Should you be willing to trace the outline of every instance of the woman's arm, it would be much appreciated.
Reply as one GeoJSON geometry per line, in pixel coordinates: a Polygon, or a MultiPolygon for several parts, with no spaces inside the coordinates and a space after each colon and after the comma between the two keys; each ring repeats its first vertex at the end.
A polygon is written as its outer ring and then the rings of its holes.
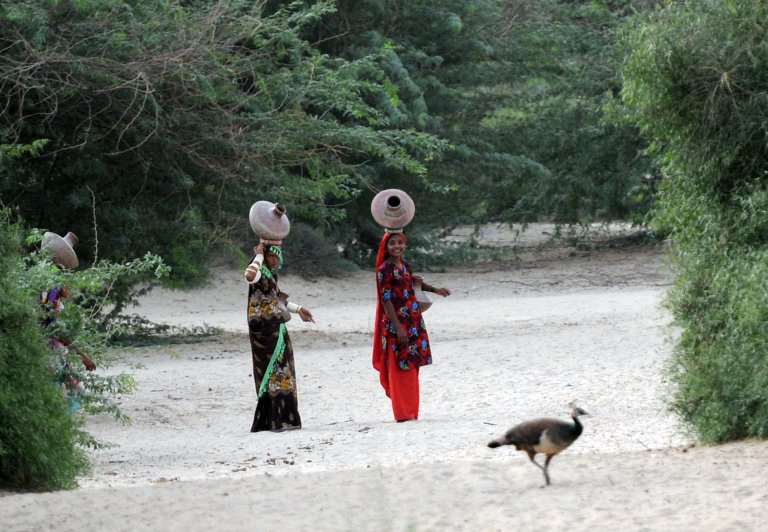
{"type": "Polygon", "coordinates": [[[264,245],[260,243],[260,244],[254,247],[255,256],[252,262],[246,267],[245,274],[245,279],[250,285],[255,283],[261,278],[261,268],[264,259],[263,255],[264,251],[264,245]]]}
{"type": "Polygon", "coordinates": [[[399,320],[391,300],[385,299],[382,305],[387,316],[390,322],[394,324],[398,339],[398,345],[402,346],[407,344],[407,333],[403,325],[399,320]]]}
{"type": "Polygon", "coordinates": [[[60,339],[61,343],[68,348],[74,349],[80,358],[84,365],[88,371],[93,371],[96,369],[96,365],[94,361],[78,346],[74,342],[71,338],[63,338],[65,339],[60,339]]]}
{"type": "Polygon", "coordinates": [[[400,321],[394,306],[391,300],[391,293],[393,289],[393,276],[391,267],[382,267],[377,273],[377,288],[378,296],[381,302],[382,307],[388,319],[394,325],[397,336],[397,342],[400,347],[407,345],[407,333],[404,326],[400,321]]]}
{"type": "Polygon", "coordinates": [[[434,293],[443,297],[445,297],[451,294],[451,291],[447,288],[437,288],[433,286],[428,284],[422,280],[422,290],[425,291],[434,293]]]}
{"type": "Polygon", "coordinates": [[[287,310],[292,313],[298,313],[302,320],[306,322],[314,322],[313,316],[310,310],[307,308],[289,301],[286,306],[287,310]]]}
{"type": "Polygon", "coordinates": [[[93,371],[96,369],[96,365],[94,361],[83,351],[77,346],[73,344],[71,345],[75,350],[80,357],[84,365],[88,371],[93,371]]]}

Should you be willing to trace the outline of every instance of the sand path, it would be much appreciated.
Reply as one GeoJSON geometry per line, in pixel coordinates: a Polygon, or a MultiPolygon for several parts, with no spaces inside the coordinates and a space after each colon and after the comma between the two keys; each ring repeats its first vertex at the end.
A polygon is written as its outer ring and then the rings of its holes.
{"type": "Polygon", "coordinates": [[[629,248],[582,252],[563,248],[545,253],[529,253],[509,265],[425,274],[429,283],[452,288],[453,296],[437,301],[425,316],[432,341],[435,364],[422,370],[422,410],[419,422],[396,424],[370,363],[370,334],[373,315],[371,272],[361,272],[343,280],[306,281],[289,275],[281,279],[282,289],[315,313],[315,325],[293,320],[288,324],[296,356],[303,430],[286,433],[248,433],[255,399],[243,313],[246,290],[238,271],[221,272],[213,286],[194,292],[155,291],[143,300],[138,312],[154,320],[193,325],[205,322],[228,331],[211,342],[129,350],[115,370],[134,373],[139,387],[135,394],[121,398],[121,406],[134,422],[122,427],[106,416],[90,419],[89,432],[116,446],[92,453],[93,472],[72,492],[6,495],[0,498],[0,530],[521,530],[526,528],[588,530],[762,530],[768,513],[767,442],[745,442],[715,447],[694,447],[664,406],[666,390],[661,371],[670,351],[669,315],[659,305],[670,280],[660,249],[629,248]],[[552,486],[543,489],[543,475],[521,454],[508,447],[492,450],[485,444],[517,421],[543,415],[565,418],[572,399],[590,412],[582,438],[551,463],[552,486]]]}

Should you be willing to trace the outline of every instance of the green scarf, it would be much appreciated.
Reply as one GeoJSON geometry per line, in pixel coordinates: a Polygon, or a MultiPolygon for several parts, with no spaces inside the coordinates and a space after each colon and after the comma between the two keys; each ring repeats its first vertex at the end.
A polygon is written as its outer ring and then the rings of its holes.
{"type": "Polygon", "coordinates": [[[274,366],[277,361],[282,359],[285,348],[284,333],[286,329],[284,323],[281,323],[279,329],[279,333],[277,342],[270,361],[263,377],[258,393],[258,399],[260,399],[266,391],[268,386],[268,383],[274,370],[274,366]]]}
{"type": "Polygon", "coordinates": [[[283,255],[282,250],[280,246],[268,245],[265,249],[265,253],[272,253],[278,257],[278,262],[277,266],[274,271],[270,270],[267,266],[265,260],[261,267],[261,271],[265,278],[272,279],[273,275],[277,273],[281,268],[283,264],[283,255]]]}

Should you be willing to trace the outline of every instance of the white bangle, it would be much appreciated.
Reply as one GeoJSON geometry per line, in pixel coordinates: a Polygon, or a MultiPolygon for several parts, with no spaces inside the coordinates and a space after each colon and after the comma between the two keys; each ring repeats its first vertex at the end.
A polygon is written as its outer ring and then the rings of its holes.
{"type": "Polygon", "coordinates": [[[303,307],[299,305],[292,302],[288,302],[286,306],[287,310],[292,313],[299,313],[303,307]]]}
{"type": "Polygon", "coordinates": [[[247,266],[244,273],[245,280],[248,284],[253,285],[259,281],[261,277],[261,266],[257,263],[253,262],[247,266]],[[253,275],[253,279],[248,280],[248,275],[249,273],[253,275]]]}

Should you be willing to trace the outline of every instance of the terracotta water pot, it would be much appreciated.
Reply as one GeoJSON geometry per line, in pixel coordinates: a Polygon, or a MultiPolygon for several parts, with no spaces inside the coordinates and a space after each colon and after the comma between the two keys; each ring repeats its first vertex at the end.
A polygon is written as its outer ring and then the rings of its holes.
{"type": "Polygon", "coordinates": [[[43,234],[42,244],[42,248],[50,251],[53,255],[55,262],[68,269],[75,269],[79,264],[79,260],[73,248],[79,241],[78,237],[74,233],[69,232],[63,237],[51,232],[47,232],[43,234]]]}
{"type": "Polygon", "coordinates": [[[432,301],[423,290],[422,283],[423,285],[423,278],[419,276],[413,275],[413,282],[414,292],[416,299],[419,304],[420,310],[424,312],[429,309],[432,305],[432,301]]]}
{"type": "Polygon", "coordinates": [[[387,229],[394,230],[400,230],[411,222],[415,213],[415,204],[408,194],[401,190],[397,189],[388,189],[380,192],[373,198],[371,205],[371,212],[375,221],[381,226],[387,229]]]}
{"type": "Polygon", "coordinates": [[[268,201],[257,201],[252,206],[249,213],[249,218],[250,224],[254,232],[264,241],[273,241],[270,243],[278,243],[289,234],[290,228],[290,223],[286,213],[285,207],[279,203],[272,203],[268,201]]]}

